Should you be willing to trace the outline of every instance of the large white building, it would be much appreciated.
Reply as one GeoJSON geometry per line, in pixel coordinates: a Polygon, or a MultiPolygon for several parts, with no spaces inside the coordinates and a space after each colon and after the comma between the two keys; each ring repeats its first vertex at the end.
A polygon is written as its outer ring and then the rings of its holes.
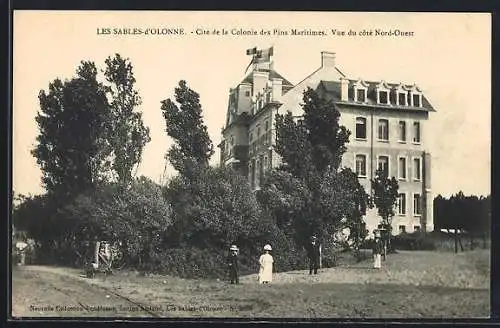
{"type": "MultiPolygon", "coordinates": [[[[377,168],[382,168],[398,179],[400,192],[397,210],[392,222],[394,233],[407,232],[423,229],[433,231],[433,199],[430,182],[431,160],[430,155],[426,150],[426,123],[430,112],[435,111],[418,86],[411,84],[350,78],[337,67],[334,52],[321,52],[321,66],[295,86],[273,69],[272,48],[256,54],[243,80],[234,88],[230,90],[226,123],[222,130],[221,155],[221,165],[230,165],[242,174],[247,175],[252,188],[258,189],[262,178],[266,171],[280,164],[280,158],[273,149],[275,138],[275,114],[290,111],[296,117],[301,117],[303,92],[309,87],[315,89],[323,96],[334,101],[341,115],[339,122],[351,131],[350,142],[342,160],[342,166],[354,169],[367,192],[371,193],[371,182],[377,168]]],[[[380,221],[375,208],[368,211],[365,220],[369,231],[377,227],[380,221]]]]}

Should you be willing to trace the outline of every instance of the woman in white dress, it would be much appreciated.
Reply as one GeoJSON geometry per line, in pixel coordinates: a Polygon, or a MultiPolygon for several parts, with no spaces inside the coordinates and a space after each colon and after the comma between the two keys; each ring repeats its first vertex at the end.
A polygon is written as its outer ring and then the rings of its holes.
{"type": "Polygon", "coordinates": [[[263,283],[266,284],[272,281],[273,263],[274,262],[273,258],[270,254],[271,249],[272,250],[271,246],[268,244],[264,246],[264,254],[260,256],[259,263],[260,263],[259,278],[259,283],[263,283]]]}

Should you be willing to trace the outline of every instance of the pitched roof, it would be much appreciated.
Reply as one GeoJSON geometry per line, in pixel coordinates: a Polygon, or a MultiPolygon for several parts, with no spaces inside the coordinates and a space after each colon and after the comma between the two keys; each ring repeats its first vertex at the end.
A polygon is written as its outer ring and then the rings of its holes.
{"type": "MultiPolygon", "coordinates": [[[[380,84],[380,82],[364,81],[368,84],[367,97],[366,101],[364,105],[393,108],[396,107],[401,108],[405,108],[413,110],[436,111],[425,96],[422,93],[422,107],[402,106],[397,105],[393,104],[386,105],[377,103],[375,93],[375,87],[380,84]]],[[[318,88],[323,88],[326,92],[330,94],[335,101],[341,101],[341,83],[338,81],[327,81],[323,80],[319,83],[318,88]]],[[[400,85],[399,83],[386,83],[390,87],[396,87],[400,85]]],[[[351,93],[348,98],[348,102],[355,103],[351,93]]],[[[355,82],[355,80],[351,80],[349,81],[355,82]]]]}
{"type": "MultiPolygon", "coordinates": [[[[284,86],[293,87],[293,84],[286,79],[280,74],[274,70],[269,70],[269,79],[273,79],[277,78],[282,79],[282,85],[284,86]]],[[[252,71],[242,80],[240,84],[243,83],[248,83],[253,84],[253,71],[252,71]]]]}

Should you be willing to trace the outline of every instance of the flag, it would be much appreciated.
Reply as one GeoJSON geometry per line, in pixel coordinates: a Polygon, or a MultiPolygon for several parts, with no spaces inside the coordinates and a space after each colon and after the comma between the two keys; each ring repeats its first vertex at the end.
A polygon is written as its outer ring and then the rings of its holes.
{"type": "Polygon", "coordinates": [[[255,48],[247,49],[246,51],[246,55],[253,55],[257,53],[257,47],[253,47],[255,48]]]}
{"type": "Polygon", "coordinates": [[[256,63],[269,62],[270,60],[270,58],[273,54],[273,47],[270,48],[261,50],[258,50],[254,58],[254,62],[256,63]]]}

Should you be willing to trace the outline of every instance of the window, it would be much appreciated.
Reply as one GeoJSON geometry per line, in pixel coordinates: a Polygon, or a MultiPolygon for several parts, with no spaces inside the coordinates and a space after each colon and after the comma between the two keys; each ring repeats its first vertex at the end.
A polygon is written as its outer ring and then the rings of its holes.
{"type": "Polygon", "coordinates": [[[419,194],[414,194],[413,199],[413,214],[416,215],[421,215],[421,195],[419,194]]]}
{"type": "Polygon", "coordinates": [[[407,97],[406,99],[406,94],[404,93],[399,93],[398,96],[398,101],[400,106],[404,106],[408,105],[406,103],[407,97]]]}
{"type": "Polygon", "coordinates": [[[414,226],[414,230],[415,232],[419,232],[420,231],[420,227],[421,226],[418,225],[414,226]]]}
{"type": "Polygon", "coordinates": [[[248,97],[250,96],[250,91],[245,91],[245,96],[248,97]]]}
{"type": "Polygon", "coordinates": [[[388,96],[387,91],[380,91],[379,94],[379,103],[383,104],[387,104],[388,102],[388,96]]]}
{"type": "Polygon", "coordinates": [[[366,155],[356,155],[355,161],[356,163],[356,172],[357,176],[364,177],[366,177],[366,155]]]}
{"type": "Polygon", "coordinates": [[[354,90],[353,88],[349,88],[348,91],[348,99],[354,99],[354,90]]]}
{"type": "Polygon", "coordinates": [[[420,107],[420,95],[416,94],[414,94],[413,97],[413,106],[416,107],[420,107]]]}
{"type": "Polygon", "coordinates": [[[413,161],[413,179],[416,180],[421,180],[421,159],[419,158],[414,158],[413,161]]]}
{"type": "Polygon", "coordinates": [[[406,226],[404,225],[399,225],[399,231],[400,235],[402,233],[406,233],[406,226]]]}
{"type": "Polygon", "coordinates": [[[250,133],[249,136],[249,142],[250,144],[253,140],[253,133],[250,133]]]}
{"type": "Polygon", "coordinates": [[[366,139],[366,118],[361,117],[357,117],[356,120],[356,138],[359,139],[366,139]]]}
{"type": "Polygon", "coordinates": [[[421,138],[420,123],[418,122],[414,122],[413,127],[413,132],[414,130],[413,137],[413,142],[415,143],[419,143],[421,142],[421,138]]]}
{"type": "Polygon", "coordinates": [[[261,131],[260,127],[258,127],[257,130],[257,138],[260,137],[261,131]]]}
{"type": "Polygon", "coordinates": [[[379,156],[378,159],[378,167],[377,165],[378,170],[382,170],[386,176],[388,176],[389,170],[389,157],[387,156],[379,156]]]}
{"type": "Polygon", "coordinates": [[[397,210],[399,215],[405,215],[406,213],[406,194],[402,193],[401,192],[398,196],[397,203],[397,210]]]}
{"type": "Polygon", "coordinates": [[[230,145],[233,146],[234,144],[234,136],[231,135],[230,140],[230,145]]]}
{"type": "Polygon", "coordinates": [[[267,132],[269,128],[269,122],[267,121],[265,121],[265,131],[267,132]]]}
{"type": "Polygon", "coordinates": [[[365,102],[366,98],[366,93],[365,89],[358,89],[357,92],[357,101],[360,102],[365,102]]]}
{"type": "Polygon", "coordinates": [[[406,142],[406,122],[404,121],[400,121],[399,124],[399,141],[402,142],[406,142]]]}
{"type": "Polygon", "coordinates": [[[267,169],[268,164],[268,160],[267,156],[264,157],[263,166],[263,172],[265,173],[267,169]]]}
{"type": "Polygon", "coordinates": [[[398,160],[398,175],[400,180],[406,180],[407,176],[406,171],[407,171],[406,158],[404,157],[400,157],[398,160]]]}
{"type": "Polygon", "coordinates": [[[380,119],[378,125],[378,139],[381,140],[389,140],[389,127],[388,120],[384,119],[380,119]]]}

